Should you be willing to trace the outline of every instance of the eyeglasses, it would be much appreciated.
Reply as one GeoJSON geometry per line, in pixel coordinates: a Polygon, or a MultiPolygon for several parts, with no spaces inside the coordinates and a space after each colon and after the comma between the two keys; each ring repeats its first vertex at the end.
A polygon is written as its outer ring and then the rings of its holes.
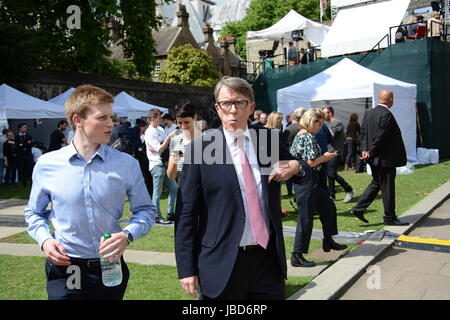
{"type": "Polygon", "coordinates": [[[217,103],[222,110],[230,110],[233,105],[234,105],[236,109],[246,109],[248,105],[249,102],[250,104],[250,101],[246,100],[237,100],[235,101],[223,101],[217,102],[217,103]]]}

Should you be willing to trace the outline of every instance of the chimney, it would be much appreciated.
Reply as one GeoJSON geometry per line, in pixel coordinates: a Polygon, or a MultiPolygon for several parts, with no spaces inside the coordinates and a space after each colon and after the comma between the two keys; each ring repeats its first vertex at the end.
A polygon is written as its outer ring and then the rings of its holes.
{"type": "Polygon", "coordinates": [[[202,29],[204,36],[204,40],[206,44],[210,43],[210,41],[214,42],[213,35],[213,28],[209,27],[211,26],[206,26],[202,29]]]}
{"type": "Polygon", "coordinates": [[[220,44],[220,47],[223,48],[223,74],[224,76],[228,76],[231,75],[230,63],[229,54],[229,45],[227,41],[226,40],[222,40],[220,44]]]}
{"type": "Polygon", "coordinates": [[[189,15],[186,10],[186,8],[184,5],[180,5],[179,7],[179,11],[177,12],[178,22],[178,27],[185,28],[189,28],[189,24],[188,21],[189,15]]]}
{"type": "Polygon", "coordinates": [[[234,53],[236,55],[237,55],[236,44],[237,41],[236,41],[235,37],[229,37],[226,41],[228,44],[230,48],[230,51],[234,53]]]}

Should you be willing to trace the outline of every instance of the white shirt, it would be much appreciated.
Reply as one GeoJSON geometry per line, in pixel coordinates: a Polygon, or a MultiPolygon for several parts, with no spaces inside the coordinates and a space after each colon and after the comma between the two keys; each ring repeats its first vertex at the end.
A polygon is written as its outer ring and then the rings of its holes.
{"type": "Polygon", "coordinates": [[[146,130],[144,140],[145,138],[147,156],[149,160],[149,168],[150,172],[156,165],[162,165],[161,156],[159,152],[161,145],[164,141],[166,137],[163,128],[159,127],[155,128],[150,125],[146,130]],[[157,152],[150,152],[149,147],[150,147],[157,152]]]}
{"type": "MultiPolygon", "coordinates": [[[[224,134],[227,145],[231,155],[238,179],[241,193],[244,205],[245,215],[245,225],[243,234],[241,239],[240,246],[253,245],[257,244],[254,239],[249,215],[243,175],[239,154],[239,150],[236,139],[236,136],[232,133],[224,129],[224,134]]],[[[266,226],[268,225],[268,215],[265,211],[264,203],[262,201],[262,192],[261,175],[256,153],[248,128],[247,127],[243,134],[246,138],[244,144],[244,149],[256,181],[256,184],[260,200],[260,204],[265,218],[266,226]]]]}

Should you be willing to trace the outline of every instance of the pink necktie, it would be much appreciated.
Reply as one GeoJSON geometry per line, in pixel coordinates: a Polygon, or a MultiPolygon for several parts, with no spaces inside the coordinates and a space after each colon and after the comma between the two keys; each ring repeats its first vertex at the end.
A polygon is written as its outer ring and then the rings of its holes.
{"type": "Polygon", "coordinates": [[[247,205],[249,213],[252,231],[256,242],[266,250],[269,239],[268,231],[264,219],[257,188],[256,181],[244,150],[244,135],[237,138],[240,161],[243,174],[247,205]]]}

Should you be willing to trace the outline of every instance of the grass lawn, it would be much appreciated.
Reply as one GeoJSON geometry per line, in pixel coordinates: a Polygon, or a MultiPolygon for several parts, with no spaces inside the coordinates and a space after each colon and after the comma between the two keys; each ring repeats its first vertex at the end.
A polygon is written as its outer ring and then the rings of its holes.
{"type": "MultiPolygon", "coordinates": [[[[47,300],[45,273],[44,269],[45,259],[41,257],[21,257],[4,255],[0,255],[0,284],[0,300],[47,300]]],[[[130,277],[124,299],[127,300],[192,300],[192,297],[184,293],[180,286],[175,267],[158,265],[152,266],[148,266],[131,263],[127,263],[130,270],[130,277]]],[[[313,277],[290,277],[286,283],[286,297],[288,297],[310,282],[313,277]]]]}
{"type": "MultiPolygon", "coordinates": [[[[397,175],[396,182],[396,207],[397,215],[400,216],[415,204],[424,198],[435,189],[450,179],[450,159],[444,159],[439,164],[431,165],[421,165],[415,166],[414,173],[405,175],[397,175]]],[[[366,224],[359,221],[350,213],[350,209],[356,204],[359,197],[371,181],[371,177],[365,173],[356,173],[353,171],[342,171],[338,173],[353,187],[356,192],[351,202],[347,203],[342,203],[345,193],[340,185],[336,182],[336,200],[338,229],[340,231],[363,232],[371,229],[375,230],[383,228],[383,219],[384,211],[380,193],[376,199],[366,211],[365,216],[370,223],[366,224]]],[[[286,187],[282,186],[282,209],[289,211],[289,216],[282,219],[285,226],[296,226],[297,222],[297,213],[291,204],[287,195],[286,187]]],[[[314,220],[314,228],[321,229],[322,227],[317,215],[314,220]]]]}
{"type": "MultiPolygon", "coordinates": [[[[46,299],[44,265],[44,259],[39,257],[21,257],[0,255],[0,300],[7,299],[46,299]]],[[[138,299],[151,300],[155,299],[186,300],[191,299],[180,288],[175,267],[165,266],[147,266],[129,263],[131,274],[125,299],[138,299]]],[[[450,179],[450,159],[445,159],[438,165],[416,166],[413,174],[407,175],[397,175],[396,184],[396,199],[397,211],[399,216],[442,184],[450,179]]],[[[357,191],[352,202],[346,204],[342,202],[344,195],[342,188],[337,184],[336,204],[338,217],[338,230],[343,231],[362,232],[369,229],[379,229],[383,227],[383,207],[380,194],[366,212],[366,218],[370,221],[369,225],[362,223],[351,215],[349,211],[371,180],[370,176],[364,173],[357,174],[352,171],[340,171],[341,176],[357,191]]],[[[129,249],[167,252],[174,252],[174,240],[173,227],[163,227],[155,225],[149,234],[133,243],[129,249]]],[[[0,199],[28,199],[30,188],[0,186],[0,199]]],[[[283,219],[283,225],[295,227],[297,222],[297,213],[295,209],[295,202],[292,206],[286,194],[286,187],[282,185],[282,208],[289,211],[289,215],[283,219]]],[[[314,277],[290,277],[286,283],[286,298],[311,281],[314,277]]],[[[21,243],[36,243],[27,233],[23,232],[0,240],[4,242],[21,243]]],[[[286,256],[288,260],[293,247],[294,237],[285,237],[286,256]]],[[[126,201],[123,219],[123,227],[131,215],[128,201],[126,201]]],[[[161,208],[164,218],[167,213],[167,195],[163,195],[161,203],[161,208]]],[[[320,248],[323,243],[318,240],[311,240],[310,252],[320,248]]],[[[320,221],[316,216],[313,228],[321,229],[320,221]]],[[[355,248],[357,244],[351,244],[348,250],[355,248]]]]}

